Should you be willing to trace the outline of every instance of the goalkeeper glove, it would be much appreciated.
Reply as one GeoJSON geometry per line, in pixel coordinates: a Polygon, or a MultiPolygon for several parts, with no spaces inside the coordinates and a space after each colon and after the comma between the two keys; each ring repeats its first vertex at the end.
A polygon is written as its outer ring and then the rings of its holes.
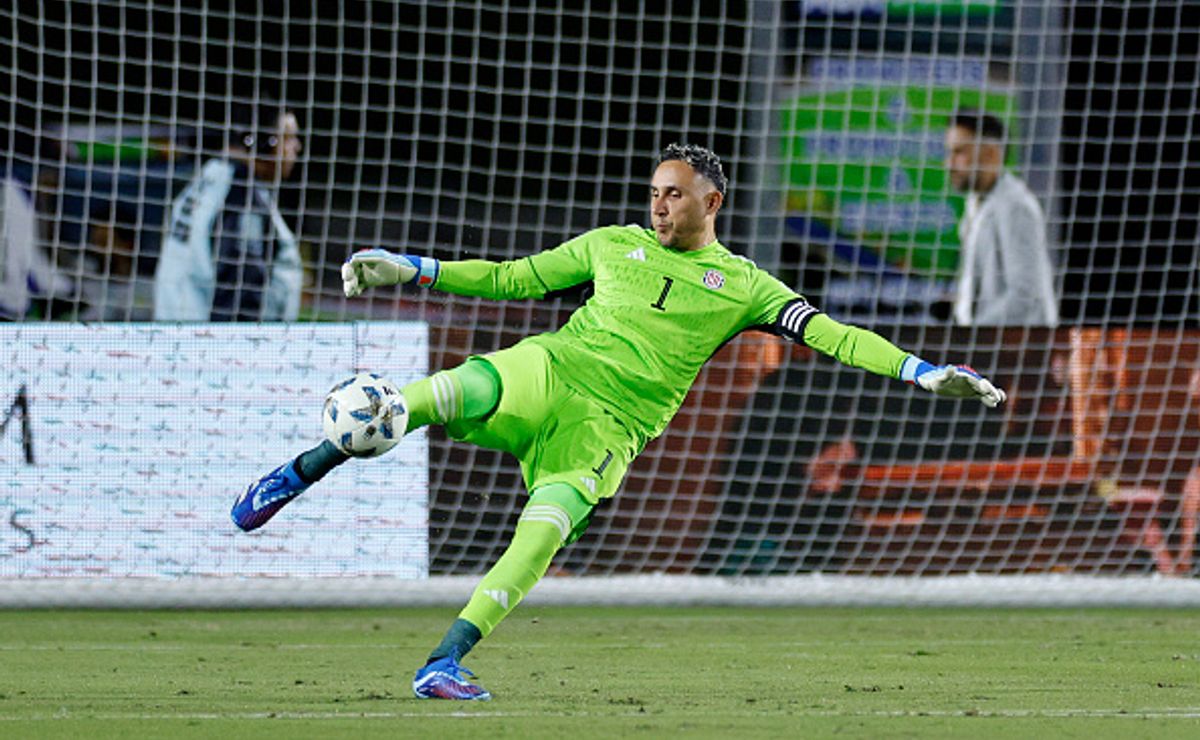
{"type": "Polygon", "coordinates": [[[432,286],[436,280],[440,269],[440,262],[433,258],[410,255],[403,255],[376,248],[354,253],[343,265],[341,270],[344,292],[347,297],[357,296],[365,289],[371,287],[415,283],[422,288],[432,286]]]}
{"type": "Polygon", "coordinates": [[[953,365],[935,366],[910,354],[901,368],[901,379],[919,386],[940,396],[954,398],[976,398],[990,408],[995,408],[1006,400],[1006,393],[966,365],[953,365]]]}

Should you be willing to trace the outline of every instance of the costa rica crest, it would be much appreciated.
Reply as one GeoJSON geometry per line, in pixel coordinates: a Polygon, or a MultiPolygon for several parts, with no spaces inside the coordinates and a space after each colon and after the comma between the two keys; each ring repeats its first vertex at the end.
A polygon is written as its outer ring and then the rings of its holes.
{"type": "Polygon", "coordinates": [[[703,278],[703,282],[706,287],[712,290],[719,290],[725,283],[725,277],[720,271],[713,269],[709,269],[705,274],[703,278]]]}

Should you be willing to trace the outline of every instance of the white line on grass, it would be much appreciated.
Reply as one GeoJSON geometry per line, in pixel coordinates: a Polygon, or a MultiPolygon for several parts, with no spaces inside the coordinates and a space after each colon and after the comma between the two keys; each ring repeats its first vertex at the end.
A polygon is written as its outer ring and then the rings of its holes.
{"type": "MultiPolygon", "coordinates": [[[[1044,637],[989,639],[954,639],[913,637],[908,639],[871,639],[855,640],[856,645],[875,647],[895,647],[901,649],[951,647],[966,647],[996,645],[1004,646],[1016,643],[1042,645],[1048,642],[1044,637]]],[[[412,643],[349,642],[345,643],[299,643],[246,640],[236,640],[221,646],[204,646],[235,649],[250,648],[268,648],[282,650],[304,650],[323,649],[346,650],[412,649],[412,643]]],[[[18,652],[23,651],[112,651],[117,650],[172,651],[198,649],[194,644],[148,644],[144,643],[80,644],[56,644],[24,645],[0,644],[0,651],[18,652]]],[[[640,642],[588,643],[577,649],[641,649],[666,647],[666,643],[640,642]]],[[[777,644],[787,647],[828,647],[828,642],[819,640],[785,640],[777,644]]],[[[561,649],[561,643],[521,642],[512,649],[561,649]]],[[[1143,646],[1147,640],[1111,640],[1098,638],[1095,642],[1102,642],[1107,646],[1143,646]]],[[[744,651],[745,645],[736,641],[727,643],[708,643],[706,647],[744,651]]],[[[503,650],[508,646],[497,645],[494,649],[503,650]]],[[[159,638],[169,642],[171,638],[159,638]]]]}
{"type": "MultiPolygon", "coordinates": [[[[488,711],[352,712],[244,712],[222,713],[108,713],[72,712],[64,710],[51,715],[0,716],[0,722],[83,720],[327,720],[434,718],[438,717],[465,718],[609,717],[622,716],[646,716],[640,712],[554,712],[540,711],[518,712],[488,711]]],[[[955,718],[959,717],[1006,718],[1059,718],[1200,719],[1200,707],[1180,708],[1131,709],[963,710],[908,710],[904,711],[842,712],[832,710],[791,712],[791,716],[834,717],[912,717],[955,718]]],[[[725,716],[762,717],[762,712],[734,712],[725,716]]]]}

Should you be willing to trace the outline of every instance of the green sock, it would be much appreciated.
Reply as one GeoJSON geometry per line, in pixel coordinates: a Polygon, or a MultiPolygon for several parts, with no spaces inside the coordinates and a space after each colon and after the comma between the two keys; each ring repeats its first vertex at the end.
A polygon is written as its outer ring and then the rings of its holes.
{"type": "Polygon", "coordinates": [[[482,635],[480,631],[476,626],[461,618],[455,621],[441,642],[428,657],[427,664],[451,655],[457,660],[461,658],[481,639],[482,635]]]}
{"type": "Polygon", "coordinates": [[[527,510],[518,523],[512,541],[505,552],[479,583],[468,603],[459,615],[459,619],[474,625],[479,631],[481,637],[486,637],[525,596],[546,572],[553,557],[563,543],[562,529],[559,525],[542,520],[530,519],[527,510]]]}
{"type": "Polygon", "coordinates": [[[501,391],[499,375],[489,362],[472,358],[456,368],[439,372],[405,386],[402,391],[409,408],[409,419],[406,432],[430,424],[443,425],[461,419],[479,419],[493,411],[498,403],[501,391]]]}
{"type": "Polygon", "coordinates": [[[339,450],[330,441],[326,440],[316,447],[301,454],[295,459],[295,469],[301,479],[309,483],[318,481],[334,468],[350,459],[347,455],[339,450]]]}

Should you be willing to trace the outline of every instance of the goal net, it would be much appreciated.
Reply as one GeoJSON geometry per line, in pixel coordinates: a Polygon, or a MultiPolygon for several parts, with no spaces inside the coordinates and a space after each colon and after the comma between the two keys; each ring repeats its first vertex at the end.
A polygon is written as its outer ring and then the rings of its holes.
{"type": "Polygon", "coordinates": [[[869,328],[933,362],[968,362],[1009,391],[1001,410],[948,400],[848,367],[764,333],[742,333],[711,358],[668,430],[637,459],[617,496],[600,506],[584,539],[562,551],[531,599],[692,603],[745,599],[757,603],[1200,603],[1195,556],[1200,497],[1200,331],[1195,327],[1197,20],[1182,3],[1055,3],[1036,0],[745,0],[714,3],[558,2],[312,3],[273,13],[230,2],[15,3],[0,9],[0,134],[4,176],[0,346],[0,572],[6,604],[457,603],[505,548],[527,496],[512,457],[451,441],[434,426],[386,457],[344,466],[259,533],[244,535],[229,522],[228,507],[249,482],[320,440],[320,398],[335,381],[360,369],[385,373],[400,384],[559,326],[588,296],[587,285],[539,300],[502,303],[411,289],[342,296],[339,266],[351,251],[375,246],[445,259],[519,259],[597,226],[648,221],[647,185],[657,151],[672,141],[706,144],[723,158],[731,189],[717,222],[719,240],[777,275],[835,318],[869,328]],[[267,239],[243,232],[238,243],[267,245],[261,264],[282,261],[283,230],[293,232],[303,271],[299,313],[291,322],[153,322],[154,281],[177,201],[210,160],[247,133],[235,111],[273,99],[297,117],[303,147],[296,169],[271,192],[281,218],[267,239]],[[956,324],[955,301],[968,199],[947,176],[945,136],[955,113],[987,112],[1003,124],[1003,164],[1026,184],[1043,211],[1058,319],[999,327],[956,324]]]}

